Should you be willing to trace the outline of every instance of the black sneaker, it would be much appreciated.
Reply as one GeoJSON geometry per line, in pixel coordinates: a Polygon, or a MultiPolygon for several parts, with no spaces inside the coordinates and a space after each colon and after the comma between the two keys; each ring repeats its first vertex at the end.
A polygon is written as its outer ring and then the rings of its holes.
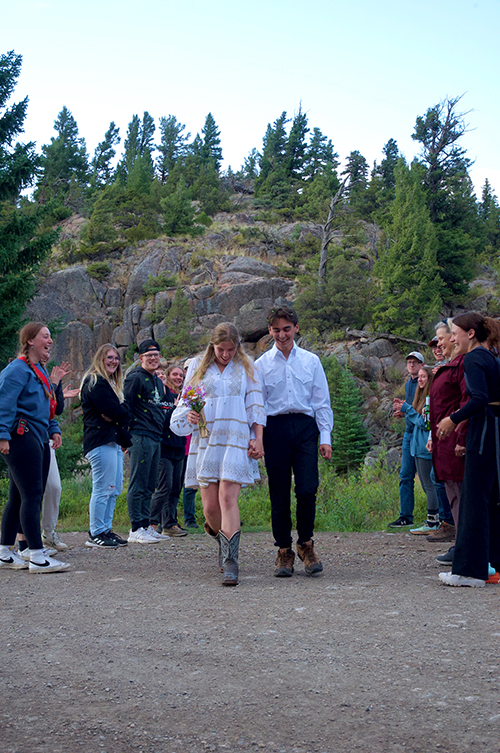
{"type": "Polygon", "coordinates": [[[436,557],[436,561],[437,561],[441,564],[447,564],[452,565],[453,563],[453,556],[455,547],[453,546],[444,554],[436,557]]]}
{"type": "Polygon", "coordinates": [[[111,530],[106,533],[107,538],[111,540],[115,541],[118,546],[120,547],[127,546],[128,544],[127,540],[124,539],[120,537],[114,532],[111,530]]]}
{"type": "Polygon", "coordinates": [[[102,548],[115,549],[118,547],[118,543],[114,539],[110,538],[105,532],[92,536],[89,531],[89,536],[86,542],[85,541],[85,546],[91,548],[102,548]]]}
{"type": "Polygon", "coordinates": [[[404,516],[400,516],[397,520],[393,522],[388,524],[388,527],[395,528],[405,527],[413,524],[413,520],[411,520],[408,518],[404,516]]]}

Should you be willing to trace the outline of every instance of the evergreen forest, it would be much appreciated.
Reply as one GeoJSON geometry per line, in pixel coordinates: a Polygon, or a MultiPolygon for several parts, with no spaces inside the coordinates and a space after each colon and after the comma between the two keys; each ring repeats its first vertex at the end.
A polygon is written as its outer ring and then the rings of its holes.
{"type": "Polygon", "coordinates": [[[255,225],[244,232],[277,245],[271,229],[287,223],[298,223],[298,227],[320,226],[321,234],[297,233],[279,243],[280,273],[296,280],[300,293],[296,301],[301,317],[301,328],[324,340],[347,327],[393,333],[404,337],[426,339],[436,319],[470,303],[482,291],[470,288],[473,279],[488,276],[495,281],[500,270],[500,205],[487,179],[478,200],[469,173],[472,164],[461,142],[469,127],[460,96],[446,98],[416,116],[412,137],[418,145],[418,155],[410,164],[400,153],[395,134],[388,133],[379,161],[370,166],[359,150],[340,156],[335,149],[335,134],[326,134],[310,121],[301,103],[295,113],[273,113],[261,142],[253,147],[241,166],[222,170],[223,144],[215,116],[208,113],[197,134],[188,133],[181,114],[132,114],[125,134],[112,121],[92,155],[88,152],[85,139],[68,107],[62,106],[54,121],[54,136],[43,146],[22,142],[23,125],[27,116],[28,96],[18,102],[14,93],[22,67],[22,57],[12,50],[0,56],[0,359],[10,351],[27,303],[35,292],[38,270],[58,243],[66,264],[84,261],[105,275],[107,261],[124,253],[131,244],[159,237],[195,239],[208,231],[216,216],[251,212],[255,225]],[[59,224],[74,213],[85,219],[78,242],[58,241],[59,224]]]}

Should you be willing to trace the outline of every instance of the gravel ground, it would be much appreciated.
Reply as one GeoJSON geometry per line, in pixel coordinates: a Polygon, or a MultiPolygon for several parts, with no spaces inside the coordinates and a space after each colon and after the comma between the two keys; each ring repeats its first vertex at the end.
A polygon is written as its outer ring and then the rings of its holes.
{"type": "Polygon", "coordinates": [[[34,576],[25,571],[0,571],[1,664],[0,753],[161,753],[200,753],[206,751],[268,751],[272,753],[340,753],[362,750],[366,753],[427,753],[438,751],[498,753],[500,748],[499,585],[474,590],[440,586],[435,555],[447,549],[402,532],[365,534],[319,534],[315,541],[325,567],[323,575],[307,578],[299,561],[293,579],[272,578],[275,552],[270,533],[242,534],[240,586],[223,589],[217,569],[214,542],[202,534],[154,545],[133,545],[114,551],[86,550],[82,533],[64,534],[71,548],[64,557],[73,567],[65,573],[34,576]]]}

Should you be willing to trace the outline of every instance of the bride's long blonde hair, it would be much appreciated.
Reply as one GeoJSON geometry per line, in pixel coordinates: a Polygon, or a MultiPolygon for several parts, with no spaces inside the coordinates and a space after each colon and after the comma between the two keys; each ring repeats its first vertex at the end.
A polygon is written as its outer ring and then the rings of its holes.
{"type": "Polygon", "coordinates": [[[231,342],[234,346],[236,350],[233,360],[236,364],[241,363],[250,379],[255,380],[254,367],[252,362],[243,349],[240,336],[235,326],[232,323],[226,322],[216,326],[213,332],[208,346],[203,356],[200,364],[190,381],[192,385],[195,385],[203,379],[209,366],[216,361],[214,346],[226,342],[231,342]]]}

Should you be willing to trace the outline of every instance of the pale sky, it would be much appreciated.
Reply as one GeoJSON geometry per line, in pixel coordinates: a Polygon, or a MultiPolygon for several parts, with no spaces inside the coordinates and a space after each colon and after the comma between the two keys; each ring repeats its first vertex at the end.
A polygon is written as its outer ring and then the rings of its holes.
{"type": "Polygon", "coordinates": [[[91,155],[113,119],[120,129],[121,150],[131,116],[148,111],[155,119],[159,141],[158,118],[171,114],[187,126],[193,137],[202,128],[207,113],[211,111],[221,132],[224,166],[238,170],[251,148],[261,149],[266,126],[286,110],[291,117],[301,103],[308,115],[310,128],[318,127],[332,140],[342,162],[352,150],[359,150],[371,164],[382,159],[381,148],[392,137],[409,160],[417,153],[418,145],[411,139],[416,117],[447,96],[464,95],[460,106],[472,130],[461,141],[475,163],[470,173],[478,191],[487,176],[500,198],[500,151],[498,131],[500,104],[498,95],[500,0],[250,0],[244,3],[233,0],[177,2],[170,0],[84,0],[19,0],[3,4],[0,33],[0,53],[12,50],[23,55],[23,70],[12,101],[30,97],[24,140],[35,140],[39,149],[54,136],[53,123],[64,104],[72,112],[91,155]]]}

